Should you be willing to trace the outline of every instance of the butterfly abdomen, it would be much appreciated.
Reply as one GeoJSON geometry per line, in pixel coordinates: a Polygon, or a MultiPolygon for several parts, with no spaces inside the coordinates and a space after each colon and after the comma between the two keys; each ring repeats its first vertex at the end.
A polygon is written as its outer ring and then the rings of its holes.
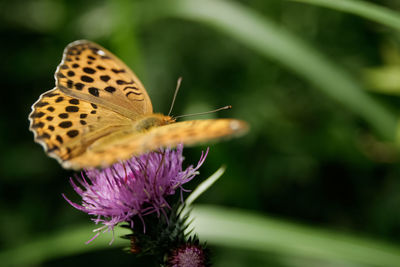
{"type": "Polygon", "coordinates": [[[133,122],[133,126],[134,130],[139,132],[144,131],[156,126],[160,126],[169,124],[173,122],[175,122],[175,120],[169,116],[167,116],[160,114],[150,114],[142,117],[134,121],[133,122]]]}

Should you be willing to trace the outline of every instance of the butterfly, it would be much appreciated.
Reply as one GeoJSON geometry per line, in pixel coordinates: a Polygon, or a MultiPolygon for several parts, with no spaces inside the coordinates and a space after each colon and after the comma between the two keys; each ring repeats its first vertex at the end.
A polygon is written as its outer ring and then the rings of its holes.
{"type": "Polygon", "coordinates": [[[79,40],[69,44],[64,51],[62,60],[55,73],[56,84],[54,88],[42,94],[32,107],[32,111],[29,116],[30,124],[30,129],[34,134],[35,141],[41,145],[49,156],[57,159],[64,168],[77,170],[85,168],[107,167],[116,162],[121,161],[164,147],[173,147],[179,144],[192,145],[244,134],[248,129],[247,122],[235,119],[217,119],[195,120],[176,122],[173,117],[153,112],[152,103],[143,85],[133,72],[121,60],[101,46],[86,40],[79,40]]]}

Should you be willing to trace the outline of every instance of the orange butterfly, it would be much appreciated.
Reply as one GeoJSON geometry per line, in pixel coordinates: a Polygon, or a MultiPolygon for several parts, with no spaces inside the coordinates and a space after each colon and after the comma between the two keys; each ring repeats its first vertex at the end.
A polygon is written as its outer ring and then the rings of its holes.
{"type": "Polygon", "coordinates": [[[34,133],[35,141],[41,144],[49,156],[58,160],[64,168],[69,168],[77,170],[83,168],[106,167],[116,162],[163,147],[173,147],[180,143],[191,145],[244,134],[249,127],[244,121],[233,119],[218,119],[196,120],[178,122],[172,117],[153,112],[152,103],[143,85],[133,72],[120,60],[114,55],[102,47],[92,42],[84,40],[79,40],[70,44],[65,48],[62,60],[55,73],[56,84],[55,88],[42,94],[39,99],[32,107],[32,111],[29,117],[30,121],[30,130],[34,133]]]}

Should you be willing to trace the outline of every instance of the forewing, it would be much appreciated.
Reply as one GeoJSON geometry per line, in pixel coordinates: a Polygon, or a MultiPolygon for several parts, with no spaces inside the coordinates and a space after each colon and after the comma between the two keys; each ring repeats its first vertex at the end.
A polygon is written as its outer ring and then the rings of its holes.
{"type": "Polygon", "coordinates": [[[87,148],[97,140],[117,131],[130,127],[131,123],[127,118],[103,107],[83,100],[71,97],[65,94],[55,87],[54,89],[42,94],[39,99],[32,107],[32,111],[29,117],[30,121],[30,130],[34,132],[35,141],[41,144],[48,155],[56,159],[66,167],[68,161],[84,154],[87,148]]]}
{"type": "Polygon", "coordinates": [[[82,156],[72,159],[69,163],[74,169],[84,168],[89,166],[106,167],[114,163],[119,160],[126,160],[133,156],[156,150],[161,147],[174,147],[181,143],[189,146],[201,143],[210,142],[242,135],[248,131],[248,125],[244,121],[233,119],[214,119],[212,120],[198,120],[173,123],[168,125],[155,127],[143,132],[132,132],[128,134],[111,137],[106,141],[102,139],[93,143],[82,156]]]}
{"type": "Polygon", "coordinates": [[[56,86],[67,95],[93,103],[104,106],[129,118],[134,118],[139,115],[153,113],[152,105],[149,97],[143,85],[133,72],[123,62],[110,52],[101,46],[86,40],[79,40],[70,44],[65,48],[62,61],[55,72],[56,86]]]}

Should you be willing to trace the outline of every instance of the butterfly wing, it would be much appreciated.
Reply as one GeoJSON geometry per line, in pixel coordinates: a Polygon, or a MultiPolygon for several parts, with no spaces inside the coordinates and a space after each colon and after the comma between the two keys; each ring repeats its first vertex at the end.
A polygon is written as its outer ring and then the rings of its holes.
{"type": "Polygon", "coordinates": [[[104,106],[124,116],[132,119],[139,115],[152,113],[153,111],[150,99],[143,85],[133,72],[125,64],[109,51],[97,44],[84,40],[79,40],[70,44],[65,48],[62,61],[55,72],[56,87],[69,96],[88,101],[88,102],[104,106]]]}
{"type": "Polygon", "coordinates": [[[68,162],[68,167],[76,169],[91,167],[106,167],[116,162],[116,159],[120,160],[124,160],[128,159],[134,155],[140,155],[147,152],[155,150],[161,147],[174,147],[181,143],[189,146],[201,143],[216,141],[224,138],[228,138],[242,135],[248,131],[248,125],[244,121],[233,119],[214,119],[210,120],[196,120],[173,123],[168,125],[155,127],[143,132],[133,132],[123,135],[116,133],[108,138],[100,139],[89,146],[86,152],[80,156],[72,159],[68,162]]]}
{"type": "Polygon", "coordinates": [[[34,132],[35,141],[41,144],[48,155],[56,159],[61,163],[67,161],[85,153],[86,149],[97,140],[102,138],[116,131],[122,131],[123,129],[132,127],[131,120],[119,114],[92,103],[66,95],[60,90],[55,88],[39,96],[39,100],[32,106],[32,111],[29,117],[30,121],[30,130],[34,132]]]}

